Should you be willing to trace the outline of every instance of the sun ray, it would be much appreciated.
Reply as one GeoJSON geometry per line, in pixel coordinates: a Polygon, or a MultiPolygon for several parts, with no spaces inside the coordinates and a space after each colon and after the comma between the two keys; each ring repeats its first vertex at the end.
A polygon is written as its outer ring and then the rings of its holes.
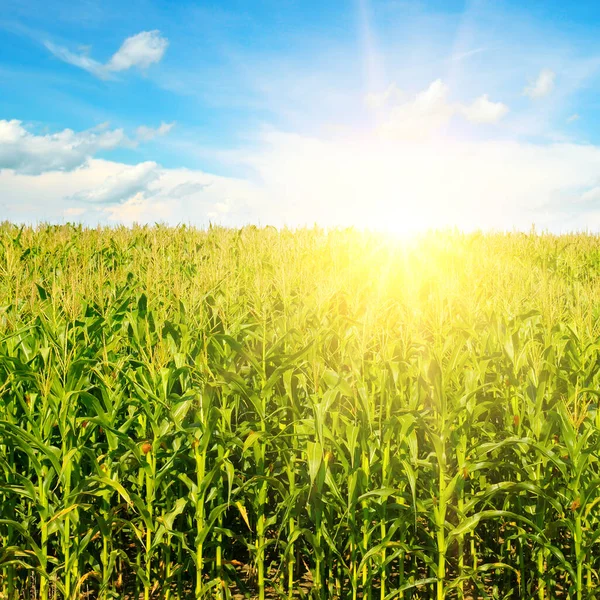
{"type": "Polygon", "coordinates": [[[372,8],[369,0],[357,0],[357,18],[363,65],[364,75],[364,94],[375,91],[381,91],[390,83],[386,80],[385,67],[383,56],[378,47],[377,38],[372,22],[372,8]]]}

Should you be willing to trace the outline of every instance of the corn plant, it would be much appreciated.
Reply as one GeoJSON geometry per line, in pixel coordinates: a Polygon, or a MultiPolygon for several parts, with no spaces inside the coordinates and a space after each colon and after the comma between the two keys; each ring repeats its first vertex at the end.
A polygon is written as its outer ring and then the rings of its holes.
{"type": "Polygon", "coordinates": [[[409,241],[353,230],[157,227],[84,228],[76,225],[24,227],[0,223],[0,597],[8,599],[142,598],[171,600],[245,597],[372,599],[564,598],[574,600],[593,599],[599,586],[600,428],[600,252],[597,237],[586,235],[428,233],[409,241]]]}

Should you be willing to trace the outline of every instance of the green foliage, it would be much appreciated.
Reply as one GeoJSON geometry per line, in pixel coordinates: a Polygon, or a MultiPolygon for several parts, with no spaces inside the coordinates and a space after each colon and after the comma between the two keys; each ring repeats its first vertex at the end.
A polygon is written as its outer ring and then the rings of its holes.
{"type": "Polygon", "coordinates": [[[0,223],[0,598],[229,598],[236,591],[250,597],[391,598],[594,598],[600,567],[600,413],[600,281],[598,240],[591,236],[434,234],[403,241],[352,231],[175,228],[89,229],[73,226],[25,228],[0,223]]]}

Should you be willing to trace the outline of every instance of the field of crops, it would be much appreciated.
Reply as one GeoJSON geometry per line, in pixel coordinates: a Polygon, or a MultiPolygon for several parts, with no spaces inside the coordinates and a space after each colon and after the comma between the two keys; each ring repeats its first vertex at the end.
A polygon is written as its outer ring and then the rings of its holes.
{"type": "Polygon", "coordinates": [[[431,234],[405,242],[352,231],[166,228],[88,229],[73,226],[25,228],[0,223],[0,595],[3,599],[150,598],[366,598],[370,600],[424,598],[594,598],[600,575],[600,413],[600,240],[591,236],[431,234]]]}

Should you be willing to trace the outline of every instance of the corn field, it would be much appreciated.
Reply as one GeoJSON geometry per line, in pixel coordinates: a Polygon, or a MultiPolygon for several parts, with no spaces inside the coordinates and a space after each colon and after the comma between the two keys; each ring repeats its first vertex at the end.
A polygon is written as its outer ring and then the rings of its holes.
{"type": "Polygon", "coordinates": [[[4,599],[154,598],[167,600],[211,598],[470,599],[484,598],[593,599],[600,582],[600,537],[600,241],[591,235],[486,234],[432,233],[404,241],[353,231],[149,227],[88,229],[75,225],[24,227],[0,223],[0,597],[4,599]]]}

